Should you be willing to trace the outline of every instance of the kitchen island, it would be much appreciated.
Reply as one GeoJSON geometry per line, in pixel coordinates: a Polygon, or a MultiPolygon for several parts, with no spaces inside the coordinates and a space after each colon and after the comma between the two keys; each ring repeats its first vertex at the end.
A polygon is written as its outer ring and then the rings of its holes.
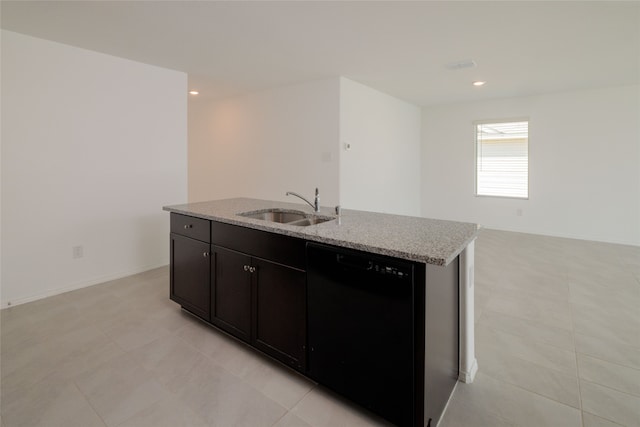
{"type": "Polygon", "coordinates": [[[343,209],[338,219],[332,209],[324,208],[317,212],[298,204],[243,198],[238,198],[164,207],[171,213],[171,298],[184,308],[205,321],[399,425],[436,426],[457,381],[471,382],[477,368],[473,346],[473,244],[479,228],[474,224],[343,209]],[[304,215],[304,220],[280,222],[261,218],[275,209],[280,217],[304,215]]]}

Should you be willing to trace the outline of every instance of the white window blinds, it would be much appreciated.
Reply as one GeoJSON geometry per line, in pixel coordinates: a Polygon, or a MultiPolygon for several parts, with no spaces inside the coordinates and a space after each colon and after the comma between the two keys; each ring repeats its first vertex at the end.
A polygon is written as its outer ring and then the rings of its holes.
{"type": "Polygon", "coordinates": [[[522,198],[528,198],[528,121],[518,121],[516,122],[481,123],[476,123],[476,195],[483,196],[492,196],[522,198]]]}

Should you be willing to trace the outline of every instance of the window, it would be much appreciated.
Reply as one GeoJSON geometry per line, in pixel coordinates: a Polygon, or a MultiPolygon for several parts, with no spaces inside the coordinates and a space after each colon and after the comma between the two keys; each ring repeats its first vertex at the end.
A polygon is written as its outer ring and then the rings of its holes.
{"type": "Polygon", "coordinates": [[[476,122],[476,196],[491,196],[521,198],[528,198],[528,119],[519,121],[499,122],[476,122]]]}

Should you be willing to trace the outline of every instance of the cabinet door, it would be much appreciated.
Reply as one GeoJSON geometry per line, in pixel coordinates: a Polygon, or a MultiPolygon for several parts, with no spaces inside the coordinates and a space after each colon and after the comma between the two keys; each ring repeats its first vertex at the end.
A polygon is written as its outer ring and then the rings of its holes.
{"type": "Polygon", "coordinates": [[[210,320],[210,244],[172,233],[170,251],[171,262],[170,273],[170,298],[180,304],[186,309],[206,320],[210,320]]]}
{"type": "Polygon", "coordinates": [[[253,258],[253,264],[255,268],[254,277],[254,346],[275,358],[299,370],[305,370],[306,358],[306,275],[304,271],[253,258]]]}
{"type": "Polygon", "coordinates": [[[251,333],[251,274],[249,270],[251,258],[244,254],[215,246],[212,246],[213,265],[211,300],[211,322],[222,329],[245,341],[250,342],[251,333]]]}

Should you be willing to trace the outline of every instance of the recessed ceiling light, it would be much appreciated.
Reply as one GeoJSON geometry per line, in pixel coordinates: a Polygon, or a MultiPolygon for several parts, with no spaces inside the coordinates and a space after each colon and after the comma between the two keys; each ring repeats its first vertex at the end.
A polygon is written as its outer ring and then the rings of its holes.
{"type": "Polygon", "coordinates": [[[486,84],[486,81],[474,81],[472,84],[477,87],[478,87],[482,86],[486,84]]]}
{"type": "Polygon", "coordinates": [[[199,92],[195,90],[191,90],[190,92],[189,90],[189,94],[194,95],[198,95],[199,93],[199,92]]]}

